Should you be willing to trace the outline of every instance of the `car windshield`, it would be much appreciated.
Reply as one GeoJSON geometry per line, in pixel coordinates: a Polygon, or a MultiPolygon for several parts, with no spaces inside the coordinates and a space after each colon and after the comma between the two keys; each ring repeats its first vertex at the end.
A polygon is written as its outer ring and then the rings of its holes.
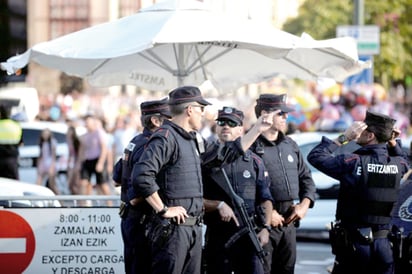
{"type": "MultiPolygon", "coordinates": [[[[39,144],[41,130],[37,129],[23,129],[23,142],[25,146],[34,146],[39,144]]],[[[56,139],[58,143],[66,143],[66,135],[62,133],[53,132],[53,135],[55,139],[56,139]]]]}

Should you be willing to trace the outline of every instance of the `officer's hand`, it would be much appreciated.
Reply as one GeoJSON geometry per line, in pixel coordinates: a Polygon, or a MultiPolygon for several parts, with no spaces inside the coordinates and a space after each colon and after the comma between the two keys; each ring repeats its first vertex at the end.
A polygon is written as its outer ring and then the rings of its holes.
{"type": "Polygon", "coordinates": [[[359,138],[361,134],[367,127],[367,125],[362,121],[356,121],[354,122],[353,122],[351,126],[350,126],[345,130],[344,134],[349,141],[355,140],[359,138]]]}
{"type": "Polygon", "coordinates": [[[295,221],[303,219],[305,216],[308,208],[306,205],[300,204],[295,204],[297,205],[292,205],[289,210],[289,215],[287,219],[286,217],[285,224],[285,225],[289,225],[289,224],[294,222],[295,221]]]}
{"type": "Polygon", "coordinates": [[[162,216],[162,217],[167,218],[172,218],[179,224],[184,223],[185,219],[185,218],[189,217],[187,213],[185,208],[181,206],[176,206],[172,207],[169,207],[165,214],[163,215],[162,216]]]}
{"type": "Polygon", "coordinates": [[[262,246],[263,246],[269,242],[269,231],[266,229],[262,229],[257,235],[258,238],[261,245],[262,246]]]}
{"type": "Polygon", "coordinates": [[[263,132],[271,128],[273,124],[274,117],[274,112],[270,112],[272,113],[266,113],[261,115],[256,122],[255,126],[257,126],[260,132],[263,132]]]}
{"type": "Polygon", "coordinates": [[[389,146],[391,147],[395,147],[397,145],[396,140],[400,135],[401,134],[401,130],[397,128],[394,128],[391,135],[391,139],[388,142],[389,146]]]}
{"type": "Polygon", "coordinates": [[[276,210],[272,210],[271,222],[271,226],[273,227],[277,227],[282,225],[284,221],[285,221],[283,216],[279,214],[276,210]]]}
{"type": "Polygon", "coordinates": [[[230,206],[225,203],[223,203],[221,207],[218,210],[221,217],[221,220],[224,222],[230,222],[232,219],[235,223],[237,227],[238,226],[240,225],[236,217],[234,212],[230,206]]]}

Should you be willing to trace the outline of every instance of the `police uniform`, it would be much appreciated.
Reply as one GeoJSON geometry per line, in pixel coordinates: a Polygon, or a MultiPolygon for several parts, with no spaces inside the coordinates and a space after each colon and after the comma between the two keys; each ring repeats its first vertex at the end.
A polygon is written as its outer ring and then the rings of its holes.
{"type": "Polygon", "coordinates": [[[368,111],[364,122],[368,126],[366,130],[374,133],[376,138],[381,141],[376,144],[368,144],[349,154],[334,155],[333,152],[339,147],[336,143],[323,136],[321,143],[308,154],[308,161],[322,172],[340,181],[340,189],[337,204],[336,216],[337,224],[335,228],[331,230],[331,238],[332,250],[336,256],[335,264],[332,273],[393,273],[393,257],[391,245],[388,238],[392,207],[397,198],[397,193],[401,177],[408,170],[408,162],[401,156],[390,156],[385,142],[390,139],[395,121],[388,116],[368,111]],[[341,235],[346,235],[343,241],[341,235]]]}
{"type": "MultiPolygon", "coordinates": [[[[173,220],[164,218],[158,215],[154,215],[149,225],[148,232],[152,257],[152,273],[200,273],[202,232],[201,219],[203,208],[203,200],[202,181],[200,163],[200,152],[195,134],[188,132],[176,124],[170,121],[165,121],[163,125],[152,135],[139,161],[134,166],[132,174],[132,182],[135,192],[145,198],[157,192],[166,207],[183,206],[190,218],[186,218],[186,222],[180,225],[173,222],[173,220]]],[[[203,106],[211,104],[203,99],[199,89],[195,87],[181,87],[169,92],[169,105],[177,105],[194,101],[203,106]]]]}
{"type": "Polygon", "coordinates": [[[412,273],[412,197],[412,170],[411,168],[401,181],[401,185],[399,191],[398,198],[393,210],[391,224],[393,225],[391,233],[391,238],[393,245],[395,264],[395,274],[407,274],[412,273]]]}
{"type": "MultiPolygon", "coordinates": [[[[136,205],[131,205],[129,202],[137,197],[132,189],[131,182],[131,175],[133,166],[139,159],[147,142],[152,134],[148,127],[145,127],[142,133],[134,137],[124,149],[123,157],[115,164],[113,175],[114,182],[121,182],[121,196],[122,204],[120,210],[120,214],[122,218],[121,223],[121,228],[124,247],[125,272],[128,274],[137,273],[150,273],[151,262],[150,258],[149,245],[145,235],[147,222],[151,212],[151,208],[146,202],[142,200],[136,205]]],[[[140,105],[142,117],[156,115],[160,115],[170,119],[171,116],[166,98],[162,100],[148,101],[144,102],[140,105]]]]}
{"type": "MultiPolygon", "coordinates": [[[[208,274],[243,273],[263,273],[263,266],[256,254],[253,247],[246,237],[244,237],[235,242],[233,246],[226,250],[225,245],[232,236],[241,229],[232,222],[223,222],[218,211],[213,211],[205,214],[205,222],[207,226],[206,235],[205,257],[206,261],[206,271],[208,274]]],[[[272,201],[272,197],[270,193],[264,172],[265,168],[261,159],[251,151],[247,151],[245,154],[239,157],[233,162],[223,166],[226,172],[234,190],[246,203],[249,216],[253,219],[257,211],[255,207],[266,201],[272,201]]],[[[236,207],[231,203],[231,199],[216,182],[215,183],[210,175],[214,171],[206,168],[203,170],[204,178],[204,199],[223,201],[232,208],[236,207]]],[[[243,117],[243,113],[231,107],[231,112],[225,112],[226,107],[219,111],[217,120],[230,120],[242,126],[243,117]]],[[[259,212],[261,218],[265,218],[264,212],[259,212]]]]}
{"type": "Polygon", "coordinates": [[[1,105],[0,124],[0,177],[15,179],[19,179],[18,168],[18,160],[19,152],[18,147],[22,141],[22,131],[21,127],[18,123],[13,120],[9,119],[7,108],[1,105]]]}
{"type": "MultiPolygon", "coordinates": [[[[311,202],[310,207],[314,206],[316,188],[309,169],[305,162],[297,144],[289,137],[279,130],[277,140],[273,141],[268,140],[261,134],[250,149],[262,158],[268,173],[270,184],[270,189],[274,202],[273,208],[286,219],[290,207],[294,204],[294,200],[302,200],[307,197],[311,202]]],[[[264,246],[269,255],[265,258],[265,273],[293,273],[296,260],[296,226],[298,226],[298,221],[293,225],[273,228],[270,234],[270,242],[264,246]]],[[[286,94],[277,95],[271,94],[262,94],[257,100],[255,110],[256,116],[260,115],[261,110],[265,110],[269,111],[280,110],[287,113],[294,110],[286,105],[286,94]]]]}

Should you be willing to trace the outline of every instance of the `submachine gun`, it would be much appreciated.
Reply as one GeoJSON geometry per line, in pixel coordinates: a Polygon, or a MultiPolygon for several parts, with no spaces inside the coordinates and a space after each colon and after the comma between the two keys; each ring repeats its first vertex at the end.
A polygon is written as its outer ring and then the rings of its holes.
{"type": "Polygon", "coordinates": [[[247,210],[247,205],[241,197],[237,195],[233,188],[224,168],[219,168],[220,171],[212,172],[212,177],[217,184],[221,187],[230,198],[239,222],[241,229],[233,235],[225,244],[225,248],[228,249],[238,240],[242,237],[245,236],[249,238],[255,250],[257,255],[262,262],[264,258],[267,254],[262,247],[256,233],[256,226],[252,218],[249,217],[247,210]]]}

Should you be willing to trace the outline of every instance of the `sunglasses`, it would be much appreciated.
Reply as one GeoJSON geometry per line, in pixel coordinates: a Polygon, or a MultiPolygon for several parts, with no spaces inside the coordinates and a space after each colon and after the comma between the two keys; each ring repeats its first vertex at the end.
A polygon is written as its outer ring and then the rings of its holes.
{"type": "Polygon", "coordinates": [[[218,120],[217,123],[218,126],[223,126],[227,125],[232,128],[239,126],[240,125],[236,122],[229,120],[218,120]]]}
{"type": "Polygon", "coordinates": [[[189,105],[192,107],[196,107],[200,108],[201,112],[203,112],[205,108],[205,106],[201,105],[189,105]]]}

